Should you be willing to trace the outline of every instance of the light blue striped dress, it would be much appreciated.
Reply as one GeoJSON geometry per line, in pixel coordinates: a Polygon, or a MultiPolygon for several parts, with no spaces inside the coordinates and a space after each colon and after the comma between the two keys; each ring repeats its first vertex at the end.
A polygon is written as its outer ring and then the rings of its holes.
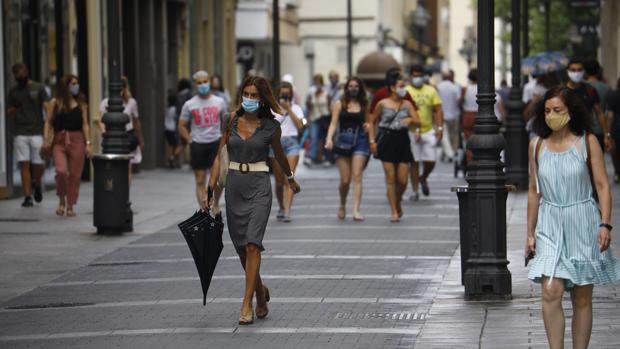
{"type": "Polygon", "coordinates": [[[541,196],[536,229],[536,255],[532,263],[528,278],[540,284],[543,276],[564,279],[565,289],[570,289],[574,285],[605,284],[620,280],[620,261],[614,259],[610,249],[602,253],[599,251],[598,238],[599,225],[601,221],[598,205],[593,198],[590,177],[587,164],[587,155],[585,137],[581,137],[569,150],[562,152],[553,152],[548,150],[544,141],[538,158],[539,166],[537,180],[537,187],[541,196]]]}

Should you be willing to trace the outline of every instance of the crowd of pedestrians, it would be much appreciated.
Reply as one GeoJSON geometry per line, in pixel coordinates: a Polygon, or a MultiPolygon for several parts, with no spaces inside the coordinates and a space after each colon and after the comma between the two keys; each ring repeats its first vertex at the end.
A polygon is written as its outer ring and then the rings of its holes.
{"type": "MultiPolygon", "coordinates": [[[[413,65],[406,76],[400,68],[387,70],[384,86],[370,92],[360,78],[351,75],[342,84],[336,71],[329,72],[327,85],[320,74],[315,74],[302,108],[291,75],[282,80],[274,93],[266,79],[248,74],[237,90],[235,101],[224,87],[220,76],[200,70],[192,74],[193,82],[181,78],[176,91],[170,93],[163,121],[169,167],[178,167],[179,157],[187,155],[195,178],[195,193],[198,204],[218,215],[221,193],[225,196],[227,227],[245,272],[246,285],[238,324],[246,325],[268,314],[269,291],[260,278],[262,242],[270,215],[273,192],[270,171],[274,176],[278,222],[292,222],[293,196],[301,190],[294,174],[301,159],[309,168],[337,166],[340,178],[337,219],[347,219],[348,194],[353,183],[352,219],[358,223],[366,220],[362,212],[363,175],[372,155],[382,163],[392,223],[400,222],[404,214],[402,200],[411,178],[412,202],[430,194],[429,182],[440,153],[445,161],[471,161],[471,153],[465,154],[466,143],[473,135],[477,115],[477,69],[470,70],[466,87],[456,83],[453,71],[442,72],[440,82],[435,86],[424,66],[413,65]],[[256,309],[251,303],[256,293],[256,309]]],[[[530,180],[528,196],[528,223],[525,254],[533,258],[529,278],[543,284],[543,317],[551,348],[560,347],[564,337],[563,291],[570,290],[573,307],[573,342],[576,347],[587,347],[591,330],[593,285],[619,281],[620,263],[611,256],[611,198],[605,163],[605,152],[611,153],[617,184],[620,168],[617,147],[620,143],[620,78],[612,89],[604,80],[599,62],[572,58],[564,70],[535,72],[523,89],[524,119],[532,136],[530,147],[530,180]]],[[[75,216],[84,158],[92,153],[87,106],[76,75],[66,75],[57,82],[51,101],[43,85],[30,80],[27,66],[18,63],[12,68],[17,85],[8,92],[7,114],[14,119],[14,149],[21,173],[24,195],[24,208],[42,200],[42,176],[46,159],[53,158],[56,174],[56,191],[59,198],[56,215],[75,216]]],[[[125,114],[131,116],[126,126],[133,163],[140,163],[145,144],[136,100],[132,96],[128,79],[123,76],[121,95],[125,114]]],[[[495,113],[500,123],[507,121],[504,103],[509,96],[507,84],[503,84],[496,93],[495,113]]],[[[100,118],[107,110],[108,98],[100,103],[100,118]]],[[[106,124],[100,123],[102,134],[106,124]]]]}

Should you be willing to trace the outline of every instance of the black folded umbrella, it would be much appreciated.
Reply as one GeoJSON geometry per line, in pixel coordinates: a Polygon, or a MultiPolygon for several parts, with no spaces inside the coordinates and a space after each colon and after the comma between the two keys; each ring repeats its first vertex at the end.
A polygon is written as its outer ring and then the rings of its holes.
{"type": "Polygon", "coordinates": [[[220,213],[214,218],[207,211],[200,210],[191,217],[178,225],[188,245],[196,265],[201,283],[203,294],[203,305],[206,305],[206,295],[218,260],[223,249],[222,236],[224,225],[220,213]]]}

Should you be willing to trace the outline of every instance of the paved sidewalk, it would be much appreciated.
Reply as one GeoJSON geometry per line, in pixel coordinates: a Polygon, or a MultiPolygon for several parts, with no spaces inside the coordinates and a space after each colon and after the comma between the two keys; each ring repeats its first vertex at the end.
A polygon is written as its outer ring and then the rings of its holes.
{"type": "MultiPolygon", "coordinates": [[[[415,348],[548,348],[542,316],[541,292],[540,285],[530,282],[527,278],[529,269],[524,267],[523,257],[527,223],[527,193],[522,192],[509,195],[507,206],[509,269],[512,275],[512,287],[513,297],[512,301],[467,302],[463,300],[463,289],[460,272],[460,249],[457,250],[451,261],[429,313],[429,317],[416,340],[415,348]]],[[[592,337],[590,344],[590,348],[620,348],[620,284],[594,287],[594,320],[592,337]]],[[[563,303],[566,319],[566,333],[565,342],[568,348],[572,347],[570,322],[572,317],[570,294],[566,292],[563,303]]],[[[613,205],[612,218],[612,226],[620,226],[620,186],[612,184],[613,205]]],[[[612,245],[616,256],[620,255],[618,243],[612,245]]]]}
{"type": "MultiPolygon", "coordinates": [[[[547,348],[541,316],[540,288],[527,280],[522,255],[525,232],[526,193],[508,196],[508,245],[514,300],[502,302],[464,302],[460,278],[460,259],[458,245],[458,207],[455,195],[448,188],[465,182],[452,178],[450,165],[440,164],[429,180],[432,195],[416,203],[404,202],[405,218],[400,224],[390,224],[382,172],[377,161],[372,161],[364,177],[363,223],[336,220],[338,175],[335,168],[309,170],[302,166],[298,170],[303,192],[295,200],[291,225],[270,220],[261,271],[272,296],[270,316],[250,327],[236,326],[244,279],[237,259],[225,233],[225,248],[208,295],[208,305],[203,308],[200,288],[190,254],[175,224],[196,208],[190,171],[146,170],[137,176],[132,189],[135,233],[112,237],[98,237],[92,224],[92,183],[83,183],[77,217],[73,219],[55,217],[55,194],[47,191],[42,205],[28,210],[19,207],[20,199],[0,201],[0,348],[240,348],[547,348]]],[[[614,335],[620,328],[620,304],[617,286],[595,287],[595,321],[591,348],[620,348],[620,339],[614,335]]],[[[613,224],[618,225],[620,187],[613,186],[615,204],[613,224]]]]}
{"type": "MultiPolygon", "coordinates": [[[[56,278],[65,272],[86,264],[96,258],[143,236],[161,229],[185,214],[197,205],[193,191],[193,176],[186,170],[162,170],[144,171],[135,175],[130,198],[133,204],[134,214],[134,232],[118,236],[98,236],[93,225],[93,182],[82,182],[76,210],[77,216],[72,218],[55,216],[55,211],[58,201],[55,191],[45,191],[42,203],[27,209],[21,207],[22,198],[0,200],[0,303],[56,278]]],[[[53,169],[47,169],[46,174],[47,179],[53,178],[53,169]]]]}

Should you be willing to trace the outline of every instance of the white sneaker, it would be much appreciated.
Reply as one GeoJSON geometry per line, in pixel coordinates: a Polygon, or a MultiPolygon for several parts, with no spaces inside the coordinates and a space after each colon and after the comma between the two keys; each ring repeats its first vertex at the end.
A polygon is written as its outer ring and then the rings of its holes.
{"type": "Polygon", "coordinates": [[[311,167],[313,165],[313,161],[309,158],[304,158],[303,163],[306,166],[311,167]]]}

